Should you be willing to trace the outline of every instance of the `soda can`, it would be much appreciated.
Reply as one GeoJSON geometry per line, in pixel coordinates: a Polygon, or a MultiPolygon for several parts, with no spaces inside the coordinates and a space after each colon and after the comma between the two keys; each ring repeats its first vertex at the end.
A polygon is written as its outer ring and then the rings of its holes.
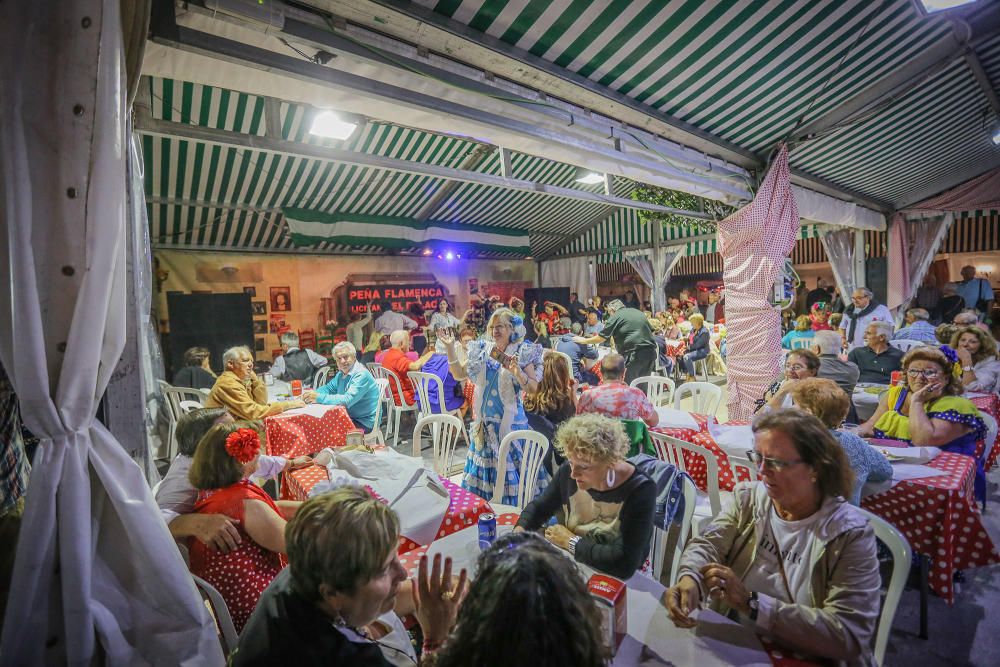
{"type": "Polygon", "coordinates": [[[479,545],[481,550],[488,549],[495,541],[497,537],[497,526],[496,515],[491,513],[484,513],[479,516],[478,521],[479,545]]]}
{"type": "Polygon", "coordinates": [[[294,397],[298,397],[302,395],[302,382],[299,380],[293,380],[291,383],[291,395],[294,397]]]}

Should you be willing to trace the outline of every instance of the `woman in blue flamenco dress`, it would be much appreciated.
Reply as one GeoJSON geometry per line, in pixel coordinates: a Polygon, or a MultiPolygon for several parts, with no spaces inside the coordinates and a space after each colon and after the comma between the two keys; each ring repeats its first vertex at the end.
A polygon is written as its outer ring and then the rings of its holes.
{"type": "Polygon", "coordinates": [[[957,353],[948,346],[934,347],[923,346],[912,348],[902,360],[905,381],[883,393],[878,407],[870,419],[859,427],[858,434],[862,436],[902,440],[915,446],[935,446],[942,450],[972,457],[976,462],[975,490],[977,499],[984,500],[986,487],[981,448],[986,431],[986,426],[976,406],[962,395],[961,370],[957,353]]]}
{"type": "MultiPolygon", "coordinates": [[[[508,308],[499,308],[490,317],[484,338],[470,341],[465,351],[457,345],[450,331],[439,337],[447,349],[450,371],[456,380],[470,379],[475,387],[473,405],[473,421],[470,431],[470,446],[462,484],[464,488],[487,500],[492,500],[497,482],[497,459],[501,441],[510,432],[529,428],[521,397],[523,390],[534,391],[542,375],[542,347],[524,340],[525,330],[522,318],[508,308]]],[[[523,440],[512,442],[507,456],[505,477],[500,503],[515,505],[523,447],[523,440]]],[[[542,491],[549,482],[549,473],[540,467],[535,489],[536,494],[542,491]]]]}

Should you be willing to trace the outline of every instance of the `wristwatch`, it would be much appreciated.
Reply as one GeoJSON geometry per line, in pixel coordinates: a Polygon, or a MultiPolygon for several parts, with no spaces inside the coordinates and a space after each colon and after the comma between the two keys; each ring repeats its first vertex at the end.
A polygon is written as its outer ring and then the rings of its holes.
{"type": "Polygon", "coordinates": [[[582,536],[574,536],[568,541],[567,548],[570,554],[575,555],[576,547],[582,536]]]}
{"type": "Polygon", "coordinates": [[[973,366],[963,366],[962,369],[963,372],[970,372],[974,370],[973,366]]]}
{"type": "Polygon", "coordinates": [[[756,622],[759,610],[759,602],[757,593],[752,591],[749,595],[747,602],[747,606],[749,607],[749,620],[756,622]]]}

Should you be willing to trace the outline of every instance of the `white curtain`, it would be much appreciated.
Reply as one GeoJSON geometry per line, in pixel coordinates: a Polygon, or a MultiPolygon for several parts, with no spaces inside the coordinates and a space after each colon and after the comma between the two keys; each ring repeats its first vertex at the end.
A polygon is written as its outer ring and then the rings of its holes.
{"type": "Polygon", "coordinates": [[[840,227],[830,227],[825,225],[819,227],[821,241],[826,251],[833,274],[842,299],[845,303],[849,303],[851,295],[857,287],[854,274],[855,244],[855,233],[863,233],[852,229],[840,227]]]}
{"type": "Polygon", "coordinates": [[[652,295],[651,301],[655,300],[657,291],[653,255],[653,249],[645,249],[641,250],[636,250],[624,251],[622,254],[646,285],[650,288],[652,295]]]}
{"type": "Polygon", "coordinates": [[[954,213],[947,212],[942,214],[909,214],[905,221],[908,246],[909,288],[902,301],[896,317],[897,323],[901,321],[906,310],[915,297],[916,293],[945,238],[954,220],[954,213]]]}
{"type": "Polygon", "coordinates": [[[568,286],[571,292],[576,292],[582,301],[597,294],[597,288],[592,259],[585,257],[573,257],[575,258],[548,260],[540,263],[539,287],[557,287],[568,286]]]}
{"type": "Polygon", "coordinates": [[[128,146],[119,0],[39,0],[0,3],[0,238],[0,256],[8,287],[0,292],[0,357],[18,394],[25,424],[41,440],[32,471],[0,647],[4,664],[90,664],[99,655],[109,665],[223,664],[214,626],[159,515],[143,475],[112,435],[95,418],[96,410],[125,342],[126,164],[128,146]]]}
{"type": "Polygon", "coordinates": [[[659,278],[659,288],[654,295],[653,313],[655,313],[666,310],[666,288],[671,278],[672,272],[676,265],[682,258],[686,256],[687,249],[687,245],[675,245],[660,248],[661,260],[661,275],[659,278]]]}

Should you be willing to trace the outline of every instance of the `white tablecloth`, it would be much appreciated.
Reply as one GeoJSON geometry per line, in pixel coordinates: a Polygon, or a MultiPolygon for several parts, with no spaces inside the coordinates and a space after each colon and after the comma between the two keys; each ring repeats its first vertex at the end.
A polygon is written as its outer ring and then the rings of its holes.
{"type": "Polygon", "coordinates": [[[289,383],[281,380],[275,379],[272,385],[266,386],[268,401],[271,402],[286,400],[291,400],[291,389],[289,383]]]}

